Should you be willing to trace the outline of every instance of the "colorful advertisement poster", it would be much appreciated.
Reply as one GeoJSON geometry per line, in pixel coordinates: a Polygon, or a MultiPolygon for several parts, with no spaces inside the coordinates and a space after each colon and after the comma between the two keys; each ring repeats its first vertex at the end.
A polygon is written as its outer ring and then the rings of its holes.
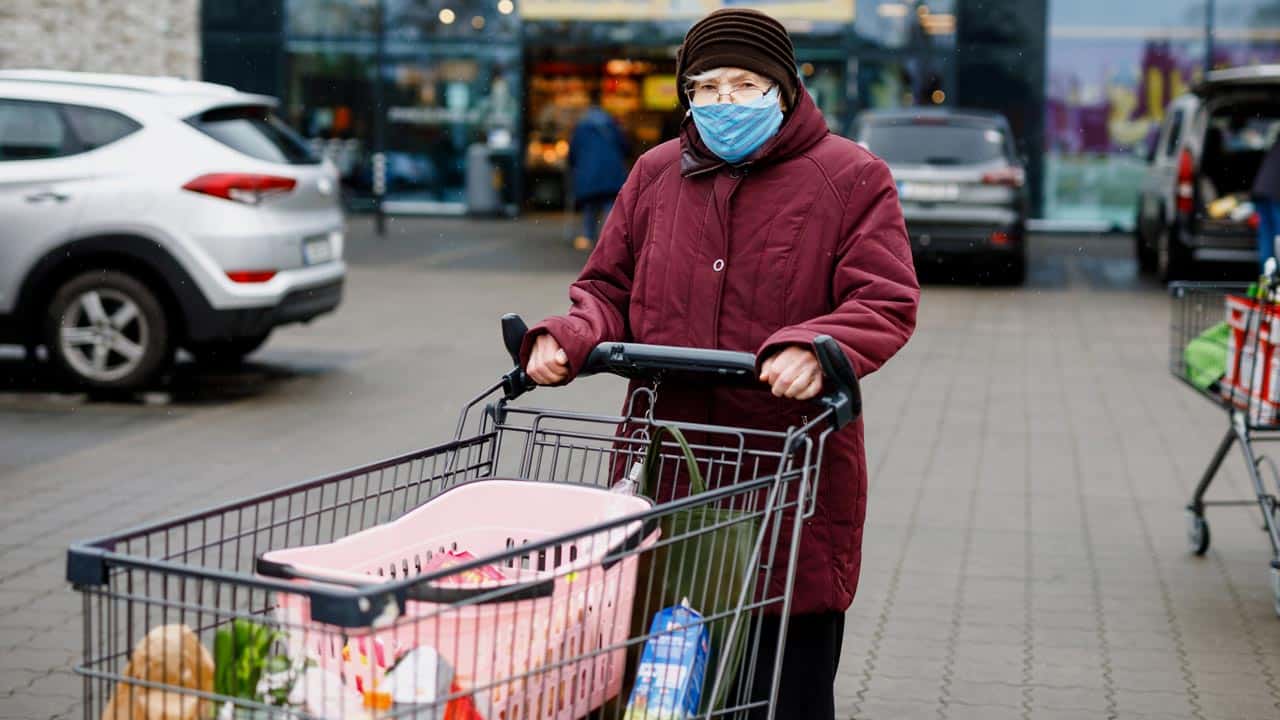
{"type": "MultiPolygon", "coordinates": [[[[1127,228],[1133,221],[1137,188],[1145,175],[1147,153],[1164,119],[1167,106],[1203,76],[1204,39],[1192,35],[1143,37],[1136,33],[1131,37],[1089,37],[1059,34],[1050,38],[1046,114],[1045,216],[1056,220],[1102,222],[1127,228]]],[[[1222,68],[1280,61],[1280,44],[1218,40],[1214,47],[1214,67],[1222,68]]]]}
{"type": "Polygon", "coordinates": [[[645,109],[663,111],[674,110],[679,104],[679,87],[676,74],[659,74],[645,77],[642,83],[642,95],[645,109]]]}

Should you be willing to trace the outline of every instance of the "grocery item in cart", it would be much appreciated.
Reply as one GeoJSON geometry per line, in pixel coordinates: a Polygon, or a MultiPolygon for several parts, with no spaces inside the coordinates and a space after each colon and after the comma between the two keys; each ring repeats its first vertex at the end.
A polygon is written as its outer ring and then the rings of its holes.
{"type": "Polygon", "coordinates": [[[710,645],[710,638],[703,616],[685,604],[660,610],[654,617],[636,674],[636,681],[623,720],[681,720],[696,715],[700,705],[710,645]]]}
{"type": "Polygon", "coordinates": [[[135,645],[123,673],[124,677],[164,685],[174,689],[149,688],[123,680],[118,682],[100,720],[202,720],[208,716],[210,703],[194,695],[183,693],[181,689],[213,692],[214,661],[193,631],[186,625],[170,624],[154,628],[135,645]]]}
{"type": "Polygon", "coordinates": [[[1258,305],[1253,299],[1234,295],[1226,295],[1225,301],[1226,322],[1231,329],[1228,336],[1228,351],[1224,377],[1219,386],[1219,391],[1224,400],[1237,404],[1243,407],[1248,395],[1248,385],[1252,378],[1252,367],[1253,349],[1249,338],[1251,323],[1258,305]]]}
{"type": "Polygon", "coordinates": [[[306,668],[296,685],[290,698],[293,703],[301,706],[309,713],[320,718],[341,718],[345,720],[369,720],[373,715],[366,709],[363,695],[344,682],[342,678],[328,670],[313,665],[306,668]]]}
{"type": "Polygon", "coordinates": [[[1228,343],[1232,330],[1225,321],[1209,328],[1191,341],[1184,350],[1184,360],[1186,367],[1187,379],[1200,391],[1209,391],[1225,376],[1228,353],[1228,343]]]}
{"type": "Polygon", "coordinates": [[[434,648],[427,646],[419,646],[403,656],[387,674],[385,686],[396,704],[408,705],[433,703],[449,694],[449,689],[453,682],[453,669],[434,648]]]}
{"type": "Polygon", "coordinates": [[[1261,316],[1257,324],[1255,349],[1253,363],[1253,376],[1250,386],[1248,409],[1251,423],[1269,425],[1275,423],[1277,418],[1277,411],[1280,407],[1280,380],[1277,376],[1280,353],[1275,352],[1280,341],[1280,315],[1274,305],[1264,304],[1260,309],[1261,316]]]}
{"type": "Polygon", "coordinates": [[[217,631],[214,644],[215,670],[214,677],[214,690],[219,694],[234,698],[260,700],[259,684],[271,653],[271,647],[282,634],[268,626],[238,617],[227,626],[217,631]]]}
{"type": "MultiPolygon", "coordinates": [[[[1250,421],[1256,424],[1270,425],[1280,418],[1280,353],[1275,352],[1280,340],[1280,310],[1273,302],[1228,294],[1225,298],[1227,333],[1226,361],[1223,378],[1219,383],[1219,394],[1237,407],[1248,411],[1250,421]]],[[[1183,354],[1188,373],[1193,372],[1192,357],[1183,354]]],[[[1200,336],[1204,337],[1212,332],[1212,328],[1200,336]]]]}
{"type": "Polygon", "coordinates": [[[1227,337],[1227,356],[1224,376],[1219,385],[1219,395],[1237,407],[1246,409],[1257,400],[1276,395],[1276,391],[1267,382],[1276,345],[1280,343],[1280,310],[1274,303],[1239,295],[1225,295],[1226,324],[1231,328],[1227,337]]]}
{"type": "MultiPolygon", "coordinates": [[[[507,575],[494,565],[484,565],[478,568],[453,574],[442,579],[442,584],[463,585],[469,585],[482,584],[488,581],[500,581],[508,579],[507,575]]],[[[450,568],[472,563],[476,560],[476,556],[466,550],[460,551],[448,550],[442,553],[434,555],[428,562],[423,565],[422,573],[433,573],[450,568]]]]}

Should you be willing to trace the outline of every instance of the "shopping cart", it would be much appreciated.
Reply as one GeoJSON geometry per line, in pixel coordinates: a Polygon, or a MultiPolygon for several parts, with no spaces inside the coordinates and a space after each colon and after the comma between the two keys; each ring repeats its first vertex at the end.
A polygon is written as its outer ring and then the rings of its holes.
{"type": "Polygon", "coordinates": [[[1246,298],[1247,284],[1235,283],[1180,282],[1171,284],[1172,310],[1170,353],[1170,370],[1174,376],[1227,412],[1228,427],[1187,506],[1189,544],[1193,554],[1202,555],[1209,549],[1210,533],[1204,510],[1212,506],[1258,506],[1271,548],[1270,576],[1276,612],[1280,616],[1280,476],[1274,461],[1257,451],[1256,444],[1280,441],[1280,354],[1274,351],[1280,344],[1280,316],[1266,305],[1246,298]],[[1226,354],[1225,374],[1214,383],[1194,382],[1195,367],[1187,359],[1188,347],[1209,330],[1225,322],[1226,354]],[[1205,500],[1205,494],[1234,444],[1239,444],[1257,498],[1241,500],[1205,500]],[[1263,476],[1264,465],[1274,483],[1275,492],[1269,491],[1263,476]]]}
{"type": "MultiPolygon", "coordinates": [[[[518,366],[464,407],[451,442],[119,534],[71,546],[67,576],[83,597],[83,686],[85,720],[204,720],[208,718],[392,718],[516,720],[654,717],[626,710],[638,673],[659,684],[701,680],[700,700],[685,717],[772,717],[787,623],[782,623],[774,655],[766,658],[760,638],[765,617],[789,614],[802,520],[812,513],[825,441],[861,412],[857,377],[834,341],[823,336],[815,344],[828,387],[810,421],[783,431],[663,421],[650,412],[658,393],[684,382],[754,384],[754,359],[751,354],[607,342],[594,350],[583,373],[611,373],[639,381],[622,414],[613,416],[523,406],[514,402],[534,387],[518,366]],[[692,638],[694,664],[645,665],[647,644],[670,650],[679,637],[692,638]],[[654,480],[645,498],[617,490],[617,478],[654,480]],[[662,610],[680,621],[650,627],[662,610]],[[703,492],[680,491],[695,476],[703,492]],[[729,557],[746,558],[746,569],[732,567],[729,557]]],[[[504,341],[514,357],[525,328],[517,316],[503,318],[504,341]]]]}

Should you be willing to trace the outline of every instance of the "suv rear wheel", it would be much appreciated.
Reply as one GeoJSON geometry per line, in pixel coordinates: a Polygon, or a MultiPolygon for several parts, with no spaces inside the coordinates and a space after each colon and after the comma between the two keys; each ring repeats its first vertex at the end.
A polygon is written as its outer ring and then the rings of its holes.
{"type": "Polygon", "coordinates": [[[1182,279],[1187,273],[1189,262],[1189,254],[1182,244],[1175,239],[1175,229],[1166,226],[1161,228],[1157,241],[1156,252],[1156,268],[1160,279],[1165,282],[1182,279]]]}
{"type": "Polygon", "coordinates": [[[1157,262],[1157,253],[1148,242],[1143,231],[1141,221],[1141,214],[1135,220],[1133,235],[1134,239],[1135,255],[1140,273],[1150,273],[1156,270],[1157,262]]]}
{"type": "Polygon", "coordinates": [[[73,277],[57,290],[49,307],[44,326],[44,340],[50,356],[61,371],[78,386],[100,390],[130,390],[139,388],[154,378],[164,367],[171,356],[171,342],[166,315],[154,293],[132,276],[118,271],[89,271],[73,277]]]}

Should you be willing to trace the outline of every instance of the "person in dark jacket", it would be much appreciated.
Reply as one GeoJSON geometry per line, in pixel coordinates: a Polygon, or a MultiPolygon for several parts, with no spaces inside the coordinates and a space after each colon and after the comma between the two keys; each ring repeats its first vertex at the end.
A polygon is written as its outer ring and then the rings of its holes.
{"type": "MultiPolygon", "coordinates": [[[[830,133],[824,117],[800,82],[791,39],[782,24],[758,11],[728,8],[712,13],[689,29],[677,58],[677,74],[686,85],[681,101],[688,111],[679,138],[660,144],[637,160],[581,276],[570,287],[571,312],[536,324],[523,339],[522,360],[534,381],[549,386],[573,380],[598,342],[622,341],[751,352],[756,356],[760,380],[773,392],[664,380],[652,410],[655,417],[674,421],[785,430],[814,412],[806,401],[822,393],[824,379],[812,345],[820,334],[833,337],[861,378],[879,368],[906,343],[915,326],[919,289],[895,184],[885,163],[852,141],[830,133]]],[[[775,718],[833,719],[834,687],[846,612],[857,590],[867,495],[867,470],[861,420],[829,436],[821,462],[815,512],[802,526],[775,718]]],[[[778,617],[761,634],[762,652],[776,645],[778,617]]],[[[771,667],[756,666],[756,679],[769,683],[771,667]]],[[[785,573],[774,571],[774,581],[785,589],[785,573]]]]}
{"type": "Polygon", "coordinates": [[[627,178],[626,159],[628,145],[623,133],[615,119],[600,107],[599,89],[593,91],[591,105],[575,127],[571,138],[569,157],[575,200],[583,215],[583,235],[577,244],[583,249],[589,248],[596,240],[601,221],[608,217],[617,195],[627,178]]]}
{"type": "Polygon", "coordinates": [[[1252,188],[1252,195],[1259,218],[1258,237],[1258,251],[1261,264],[1265,264],[1266,260],[1275,255],[1275,238],[1280,232],[1280,139],[1276,140],[1266,154],[1255,178],[1252,188]]]}

